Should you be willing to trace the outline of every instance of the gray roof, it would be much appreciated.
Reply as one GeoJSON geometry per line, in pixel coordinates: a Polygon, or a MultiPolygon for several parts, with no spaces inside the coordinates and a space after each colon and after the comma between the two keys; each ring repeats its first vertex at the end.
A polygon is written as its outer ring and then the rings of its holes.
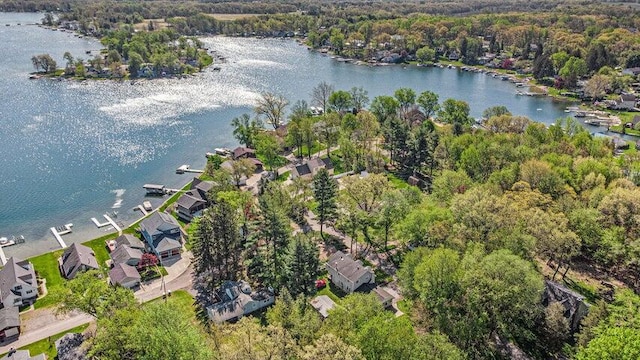
{"type": "Polygon", "coordinates": [[[147,231],[151,236],[159,235],[172,229],[180,229],[178,222],[171,215],[164,212],[155,212],[150,216],[142,221],[140,224],[141,229],[147,231]]]}
{"type": "Polygon", "coordinates": [[[0,331],[9,328],[15,327],[19,327],[20,325],[19,311],[18,307],[12,306],[8,306],[0,309],[0,331]]]}
{"type": "Polygon", "coordinates": [[[115,250],[111,252],[110,256],[114,264],[126,263],[131,259],[141,260],[142,256],[142,252],[138,249],[132,248],[127,245],[119,245],[115,250]]]}
{"type": "Polygon", "coordinates": [[[203,199],[202,199],[198,191],[191,190],[191,191],[186,192],[177,200],[176,204],[181,207],[188,209],[199,206],[207,202],[203,199]]]}
{"type": "Polygon", "coordinates": [[[322,159],[318,158],[311,158],[307,163],[309,168],[313,173],[313,171],[324,167],[325,165],[324,161],[322,159]]]}
{"type": "Polygon", "coordinates": [[[182,246],[180,242],[176,240],[170,238],[164,237],[158,241],[154,242],[154,247],[157,252],[163,252],[176,249],[180,249],[182,246]]]}
{"type": "Polygon", "coordinates": [[[32,357],[29,350],[13,350],[15,351],[9,353],[0,359],[1,360],[45,360],[45,355],[43,354],[39,354],[32,357]]]}
{"type": "Polygon", "coordinates": [[[268,290],[264,290],[252,291],[251,287],[244,281],[237,282],[233,281],[227,281],[216,290],[215,295],[218,301],[206,309],[212,321],[217,323],[221,323],[238,317],[248,313],[245,308],[250,302],[257,301],[264,301],[270,298],[273,302],[274,294],[268,290]]]}
{"type": "Polygon", "coordinates": [[[297,165],[293,170],[298,176],[302,176],[306,175],[311,174],[311,170],[308,164],[304,163],[306,164],[297,165]]]}
{"type": "MultiPolygon", "coordinates": [[[[19,284],[28,285],[37,288],[37,282],[33,266],[30,262],[25,260],[21,261],[17,260],[13,257],[11,257],[0,271],[0,300],[4,301],[9,296],[12,294],[11,290],[15,284],[19,284]]],[[[12,306],[12,304],[8,304],[7,306],[12,306]]]]}
{"type": "Polygon", "coordinates": [[[321,295],[314,298],[310,301],[311,305],[321,314],[323,318],[327,318],[329,314],[328,313],[329,310],[333,309],[336,305],[334,301],[326,295],[321,295]]]}
{"type": "Polygon", "coordinates": [[[192,181],[190,189],[196,189],[202,192],[206,193],[212,189],[214,185],[214,183],[210,181],[205,181],[200,179],[196,177],[194,177],[193,181],[192,181]]]}
{"type": "Polygon", "coordinates": [[[385,290],[379,286],[376,286],[373,290],[373,291],[378,297],[381,302],[385,303],[385,302],[393,300],[393,296],[390,294],[385,290]]]}
{"type": "Polygon", "coordinates": [[[250,148],[242,147],[238,147],[233,150],[233,159],[237,159],[238,157],[247,156],[254,156],[255,152],[255,150],[250,148]]]}
{"type": "Polygon", "coordinates": [[[127,245],[133,248],[144,249],[145,247],[144,243],[137,237],[131,234],[124,234],[115,239],[117,246],[126,245],[127,245]]]}
{"type": "Polygon", "coordinates": [[[112,284],[117,284],[121,285],[128,282],[135,280],[140,280],[141,277],[136,268],[127,264],[121,263],[116,265],[110,270],[109,275],[112,284]]]}
{"type": "Polygon", "coordinates": [[[93,250],[86,246],[80,244],[74,243],[65,250],[62,256],[62,265],[63,275],[67,278],[71,279],[75,276],[79,268],[83,265],[95,269],[100,269],[93,250]]]}
{"type": "Polygon", "coordinates": [[[341,251],[338,251],[332,255],[327,262],[327,267],[331,267],[344,277],[354,283],[358,281],[362,276],[371,271],[369,267],[363,265],[361,261],[354,261],[350,255],[342,253],[341,251]]]}

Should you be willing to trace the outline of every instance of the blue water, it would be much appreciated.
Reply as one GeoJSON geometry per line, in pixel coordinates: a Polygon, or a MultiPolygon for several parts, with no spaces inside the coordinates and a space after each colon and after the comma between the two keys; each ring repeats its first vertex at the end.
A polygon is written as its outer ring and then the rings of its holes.
{"type": "Polygon", "coordinates": [[[310,90],[321,81],[332,83],[336,89],[347,90],[354,86],[361,86],[368,90],[370,99],[378,95],[391,95],[398,87],[411,87],[417,91],[432,90],[440,94],[441,100],[451,97],[468,101],[473,117],[479,117],[483,110],[493,105],[505,105],[513,113],[546,123],[565,116],[563,103],[555,103],[549,99],[515,96],[515,85],[484,75],[447,69],[408,67],[370,67],[339,63],[326,56],[312,52],[292,41],[225,38],[221,37],[202,39],[207,46],[225,56],[228,61],[219,72],[208,71],[186,79],[142,81],[136,83],[104,81],[83,82],[27,79],[32,70],[30,56],[48,52],[62,65],[62,53],[70,50],[74,56],[86,58],[85,51],[100,49],[100,43],[93,39],[80,39],[67,32],[52,31],[28,24],[38,22],[42,16],[38,14],[0,14],[0,41],[3,51],[0,64],[0,236],[23,234],[28,243],[4,249],[7,254],[24,257],[59,248],[48,228],[68,223],[74,223],[74,233],[63,236],[66,243],[85,241],[103,234],[105,229],[97,229],[89,219],[115,210],[119,212],[117,220],[126,225],[138,218],[139,214],[131,209],[147,199],[156,207],[163,199],[144,197],[143,183],[160,183],[170,187],[180,187],[189,180],[189,175],[175,175],[175,169],[184,163],[200,169],[205,163],[204,153],[216,147],[231,147],[237,145],[231,134],[230,120],[250,110],[261,91],[268,91],[284,95],[292,102],[301,99],[309,101],[310,90]]]}

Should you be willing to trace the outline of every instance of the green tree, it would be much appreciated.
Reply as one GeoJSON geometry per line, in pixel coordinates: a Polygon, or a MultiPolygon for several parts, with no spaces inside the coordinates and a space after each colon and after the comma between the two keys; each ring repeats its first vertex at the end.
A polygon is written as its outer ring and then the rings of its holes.
{"type": "Polygon", "coordinates": [[[264,159],[264,163],[270,171],[273,171],[276,166],[280,165],[280,157],[279,155],[281,150],[277,139],[275,135],[270,133],[262,133],[257,135],[255,140],[256,144],[256,154],[260,156],[264,159]]]}
{"type": "Polygon", "coordinates": [[[284,114],[286,106],[288,105],[288,101],[282,95],[278,95],[268,92],[264,92],[258,100],[254,110],[258,116],[264,116],[266,119],[266,123],[271,125],[275,131],[281,124],[285,114],[284,114]]]}
{"type": "Polygon", "coordinates": [[[308,360],[332,360],[336,359],[347,360],[365,360],[365,359],[360,350],[356,347],[349,345],[333,334],[327,333],[329,334],[324,334],[318,338],[314,345],[309,345],[304,348],[304,352],[301,359],[308,360]]]}
{"type": "Polygon", "coordinates": [[[570,57],[565,64],[560,70],[558,74],[564,79],[567,86],[571,88],[575,87],[578,79],[583,76],[587,74],[588,69],[586,63],[583,59],[576,57],[570,57]]]}
{"type": "Polygon", "coordinates": [[[308,345],[314,342],[318,337],[318,333],[322,325],[320,318],[317,312],[311,305],[306,297],[303,294],[293,298],[287,289],[283,288],[280,292],[276,303],[267,310],[266,318],[269,324],[281,327],[291,334],[291,335],[300,346],[308,345]]]}
{"type": "Polygon", "coordinates": [[[233,132],[234,137],[243,145],[249,148],[255,148],[256,143],[256,139],[258,135],[263,128],[262,122],[256,118],[252,120],[248,114],[244,114],[239,117],[234,118],[231,123],[234,129],[233,132]]]}
{"type": "Polygon", "coordinates": [[[329,96],[328,103],[335,111],[341,114],[350,109],[353,104],[353,100],[350,92],[339,90],[334,92],[329,96]]]}
{"type": "Polygon", "coordinates": [[[483,111],[483,118],[485,119],[489,119],[495,116],[510,115],[511,115],[510,111],[505,107],[507,106],[494,106],[488,108],[483,111]]]}
{"type": "Polygon", "coordinates": [[[144,63],[144,60],[142,56],[136,52],[130,51],[128,54],[129,58],[128,63],[128,70],[131,77],[137,77],[142,64],[144,63]]]}
{"type": "Polygon", "coordinates": [[[424,114],[427,119],[431,118],[439,109],[439,98],[437,94],[433,92],[429,91],[424,91],[418,96],[417,101],[424,114]]]}
{"type": "Polygon", "coordinates": [[[314,197],[317,203],[317,210],[318,220],[320,224],[320,233],[322,238],[324,239],[323,227],[326,222],[336,219],[337,213],[337,205],[336,203],[338,187],[336,180],[332,178],[326,169],[321,168],[313,178],[313,187],[314,197]]]}
{"type": "Polygon", "coordinates": [[[255,169],[255,164],[251,160],[247,159],[240,159],[231,161],[231,166],[230,175],[233,180],[235,185],[240,189],[241,183],[243,178],[248,178],[254,173],[255,169]]]}
{"type": "Polygon", "coordinates": [[[314,281],[318,278],[319,272],[319,250],[315,243],[302,235],[298,235],[291,240],[286,251],[284,258],[284,264],[286,271],[284,286],[293,295],[303,294],[307,295],[312,293],[315,289],[315,285],[314,281]]]}
{"type": "Polygon", "coordinates": [[[392,118],[398,115],[398,111],[400,107],[400,103],[394,97],[390,96],[376,96],[371,105],[371,112],[375,115],[378,120],[379,124],[384,124],[392,118]]]}
{"type": "Polygon", "coordinates": [[[436,53],[435,50],[427,46],[424,46],[416,51],[416,56],[421,63],[427,63],[435,61],[436,57],[436,53]]]}
{"type": "Polygon", "coordinates": [[[394,91],[394,96],[398,102],[400,106],[400,115],[402,119],[407,120],[408,113],[415,104],[416,100],[416,94],[414,90],[410,88],[401,88],[394,91]]]}
{"type": "Polygon", "coordinates": [[[452,99],[446,99],[443,103],[438,115],[441,121],[445,123],[453,125],[453,134],[457,136],[462,134],[465,127],[471,124],[473,120],[469,115],[470,110],[468,104],[464,101],[452,99]]]}
{"type": "Polygon", "coordinates": [[[353,107],[357,113],[358,112],[365,108],[369,103],[369,99],[367,90],[362,87],[353,87],[350,91],[351,99],[353,107]]]}
{"type": "Polygon", "coordinates": [[[424,359],[425,354],[429,354],[429,359],[436,360],[464,360],[466,357],[464,353],[452,343],[449,340],[445,335],[436,332],[434,333],[426,334],[418,336],[416,344],[414,345],[412,353],[409,359],[412,360],[419,360],[424,359]]]}
{"type": "Polygon", "coordinates": [[[607,329],[590,341],[587,347],[581,349],[576,355],[576,359],[581,360],[631,360],[640,358],[640,330],[626,327],[612,327],[607,329]]]}

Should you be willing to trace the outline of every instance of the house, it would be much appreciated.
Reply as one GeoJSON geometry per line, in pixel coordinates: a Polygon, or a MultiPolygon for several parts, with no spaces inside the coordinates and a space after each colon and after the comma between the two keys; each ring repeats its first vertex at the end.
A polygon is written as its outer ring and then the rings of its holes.
{"type": "Polygon", "coordinates": [[[302,164],[298,165],[294,167],[291,173],[291,177],[295,179],[296,177],[310,178],[314,176],[322,168],[326,168],[330,174],[333,174],[334,167],[331,159],[327,157],[328,158],[313,158],[309,160],[302,164]]]}
{"type": "Polygon", "coordinates": [[[182,246],[182,235],[180,226],[176,220],[170,215],[164,212],[155,212],[140,223],[140,230],[149,247],[155,254],[161,262],[166,259],[173,257],[179,256],[182,246]]]}
{"type": "Polygon", "coordinates": [[[12,306],[8,306],[0,309],[0,342],[8,342],[17,340],[20,334],[20,322],[19,311],[18,307],[12,306]]]}
{"type": "Polygon", "coordinates": [[[132,266],[137,266],[140,262],[142,258],[142,253],[139,249],[133,248],[127,245],[119,245],[115,250],[110,253],[111,260],[113,265],[120,264],[126,264],[132,266]]]}
{"type": "Polygon", "coordinates": [[[195,217],[200,216],[205,208],[210,205],[208,198],[208,192],[214,187],[214,182],[204,181],[194,177],[190,187],[190,190],[184,193],[176,202],[176,208],[178,216],[185,221],[191,221],[195,217]]]}
{"type": "Polygon", "coordinates": [[[565,312],[564,316],[568,321],[572,332],[577,331],[580,325],[581,320],[588,314],[589,308],[583,296],[569,289],[558,283],[547,280],[546,279],[542,302],[545,307],[554,302],[560,302],[565,308],[565,312]]]}
{"type": "Polygon", "coordinates": [[[334,301],[326,295],[320,295],[310,300],[310,304],[319,312],[323,319],[327,318],[329,314],[328,311],[334,308],[336,305],[334,301]]]}
{"type": "MultiPolygon", "coordinates": [[[[46,360],[46,357],[44,353],[39,354],[34,356],[31,356],[29,350],[17,350],[13,349],[8,352],[4,357],[0,358],[0,360],[46,360]]],[[[63,359],[57,358],[60,360],[65,360],[63,359]]]]}
{"type": "Polygon", "coordinates": [[[269,289],[264,289],[253,292],[248,283],[241,281],[237,282],[233,281],[226,281],[220,288],[215,291],[216,302],[206,308],[209,319],[216,323],[222,323],[226,321],[234,321],[239,319],[243,316],[268,306],[274,303],[275,299],[274,293],[269,289]]]}
{"type": "Polygon", "coordinates": [[[256,157],[255,150],[250,148],[242,147],[236,147],[232,152],[232,159],[235,160],[243,158],[254,158],[256,157]]]}
{"type": "Polygon", "coordinates": [[[33,304],[38,296],[38,288],[37,279],[34,271],[33,264],[27,261],[18,261],[12,256],[0,271],[0,299],[2,303],[0,306],[5,307],[24,306],[33,304]]]}
{"type": "Polygon", "coordinates": [[[619,99],[614,107],[615,109],[624,110],[633,110],[636,106],[637,99],[635,95],[631,94],[621,94],[619,99]]]}
{"type": "Polygon", "coordinates": [[[143,252],[145,251],[145,246],[143,242],[137,237],[133,235],[129,234],[124,234],[115,239],[115,245],[116,249],[117,247],[125,245],[131,247],[129,248],[137,249],[143,252]]]}
{"type": "Polygon", "coordinates": [[[78,272],[86,271],[92,269],[100,269],[93,250],[86,246],[74,243],[65,250],[62,256],[59,260],[59,265],[62,276],[68,279],[72,279],[76,276],[78,272]]]}
{"type": "Polygon", "coordinates": [[[141,277],[139,273],[136,268],[132,266],[125,263],[117,263],[109,272],[109,280],[112,286],[119,285],[123,287],[131,289],[136,287],[140,285],[141,277]]]}
{"type": "Polygon", "coordinates": [[[67,333],[62,337],[55,341],[55,345],[57,352],[56,360],[83,360],[87,358],[86,355],[87,351],[86,347],[81,346],[85,340],[85,336],[80,333],[67,333]]]}
{"type": "Polygon", "coordinates": [[[255,158],[249,158],[249,159],[253,164],[255,167],[254,173],[260,173],[264,171],[264,165],[259,159],[255,158]]]}
{"type": "Polygon", "coordinates": [[[377,286],[373,288],[372,292],[376,294],[377,297],[382,304],[384,308],[389,308],[392,306],[393,296],[390,294],[385,290],[379,286],[377,286]]]}
{"type": "Polygon", "coordinates": [[[454,50],[448,54],[448,60],[453,61],[458,61],[460,57],[456,51],[454,50]]]}
{"type": "Polygon", "coordinates": [[[353,260],[350,255],[345,254],[340,251],[338,251],[330,256],[326,265],[332,283],[348,294],[352,293],[362,285],[364,284],[375,283],[375,277],[374,273],[370,267],[364,266],[360,260],[356,261],[353,260]]]}

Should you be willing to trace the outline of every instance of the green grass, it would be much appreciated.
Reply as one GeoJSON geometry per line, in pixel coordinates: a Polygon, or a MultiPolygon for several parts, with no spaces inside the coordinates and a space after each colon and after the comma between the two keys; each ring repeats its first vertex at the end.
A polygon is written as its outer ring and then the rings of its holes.
{"type": "Polygon", "coordinates": [[[45,297],[37,300],[34,305],[36,309],[50,306],[55,304],[55,299],[50,295],[63,286],[65,280],[62,277],[58,267],[58,259],[62,254],[64,250],[58,250],[56,251],[47,253],[28,259],[33,265],[39,277],[46,279],[46,285],[48,293],[45,297]]]}
{"type": "Polygon", "coordinates": [[[404,299],[403,299],[396,303],[399,310],[406,314],[410,314],[413,305],[411,301],[412,300],[404,299]]]}
{"type": "Polygon", "coordinates": [[[569,288],[575,291],[584,296],[589,303],[594,304],[601,298],[599,294],[596,286],[593,286],[580,281],[574,281],[570,279],[566,278],[564,282],[569,288]]]}
{"type": "Polygon", "coordinates": [[[83,243],[83,245],[90,247],[94,252],[98,263],[102,270],[106,270],[107,268],[105,262],[110,259],[109,253],[106,246],[106,241],[112,240],[118,237],[118,233],[112,233],[83,243]]]}
{"type": "Polygon", "coordinates": [[[276,181],[280,182],[284,182],[285,181],[290,177],[291,173],[292,172],[288,171],[284,173],[279,175],[276,179],[276,181]]]}
{"type": "MultiPolygon", "coordinates": [[[[317,141],[315,141],[311,149],[311,155],[312,155],[322,150],[326,149],[326,146],[323,144],[317,141]]],[[[306,145],[303,145],[302,148],[302,153],[304,157],[307,157],[309,153],[308,148],[306,145]]]]}
{"type": "Polygon", "coordinates": [[[20,348],[18,350],[29,350],[31,357],[42,353],[46,354],[48,359],[55,359],[57,355],[57,351],[55,347],[55,342],[66,334],[69,333],[82,333],[90,324],[84,324],[64,332],[59,333],[42,340],[38,341],[20,348]]]}
{"type": "Polygon", "coordinates": [[[321,295],[325,295],[332,299],[336,304],[340,303],[342,297],[347,296],[341,290],[336,287],[326,278],[324,279],[327,283],[327,286],[324,288],[319,290],[316,294],[317,296],[321,295]]]}
{"type": "MultiPolygon", "coordinates": [[[[183,290],[172,291],[170,297],[167,298],[167,302],[173,305],[193,312],[194,310],[193,303],[194,305],[194,298],[187,291],[183,290]]],[[[165,301],[162,297],[160,297],[149,301],[144,304],[157,303],[165,301]]]]}
{"type": "Polygon", "coordinates": [[[387,177],[392,187],[396,189],[401,189],[408,188],[410,185],[404,180],[391,173],[387,173],[387,177]]]}
{"type": "Polygon", "coordinates": [[[159,211],[164,211],[171,205],[177,201],[179,197],[184,193],[182,192],[189,190],[190,186],[191,186],[191,182],[189,182],[178,192],[172,195],[159,209],[159,211]]]}

